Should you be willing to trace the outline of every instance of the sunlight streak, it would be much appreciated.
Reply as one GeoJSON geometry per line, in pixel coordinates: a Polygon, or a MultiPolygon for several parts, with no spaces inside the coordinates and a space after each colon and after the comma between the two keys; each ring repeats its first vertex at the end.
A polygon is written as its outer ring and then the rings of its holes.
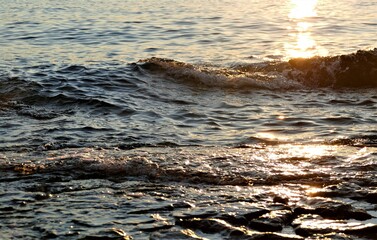
{"type": "Polygon", "coordinates": [[[286,42],[284,46],[287,58],[309,58],[315,56],[324,56],[328,54],[328,51],[324,48],[318,45],[312,35],[313,28],[315,23],[316,19],[313,18],[317,16],[316,6],[317,7],[318,0],[290,0],[291,10],[288,16],[293,26],[289,26],[288,29],[290,31],[290,35],[294,40],[290,42],[286,42]]]}

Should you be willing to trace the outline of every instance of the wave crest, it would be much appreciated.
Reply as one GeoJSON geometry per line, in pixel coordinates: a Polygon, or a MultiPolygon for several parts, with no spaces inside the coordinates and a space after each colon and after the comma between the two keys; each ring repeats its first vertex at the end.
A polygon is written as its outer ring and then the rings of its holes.
{"type": "Polygon", "coordinates": [[[288,62],[268,62],[248,64],[243,64],[225,68],[203,65],[194,65],[169,59],[157,58],[153,57],[148,59],[140,60],[137,66],[142,69],[154,74],[169,78],[184,84],[206,87],[211,87],[231,89],[258,89],[283,90],[309,87],[310,88],[321,88],[325,87],[336,88],[373,88],[377,87],[377,48],[368,51],[360,50],[351,54],[327,57],[298,58],[289,60],[288,62]]]}
{"type": "Polygon", "coordinates": [[[194,65],[173,60],[153,57],[139,61],[139,67],[153,74],[159,75],[190,86],[199,87],[219,88],[224,89],[268,89],[272,90],[287,89],[293,89],[302,88],[301,84],[296,81],[292,81],[286,78],[282,75],[274,72],[250,71],[245,71],[240,68],[220,68],[212,66],[194,65]]]}
{"type": "Polygon", "coordinates": [[[354,88],[377,87],[377,48],[369,51],[360,50],[355,53],[331,57],[315,57],[307,59],[292,59],[288,62],[292,70],[287,73],[287,76],[311,86],[326,87],[336,87],[334,88],[345,87],[354,88]]]}

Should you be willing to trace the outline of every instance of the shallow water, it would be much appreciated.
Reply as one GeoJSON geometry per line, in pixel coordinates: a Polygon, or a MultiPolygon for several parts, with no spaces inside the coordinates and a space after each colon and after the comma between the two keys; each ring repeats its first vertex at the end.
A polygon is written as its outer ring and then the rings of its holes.
{"type": "Polygon", "coordinates": [[[0,177],[0,239],[104,239],[376,239],[377,225],[376,201],[377,91],[377,49],[375,45],[377,1],[344,1],[342,5],[328,0],[294,1],[145,1],[139,4],[132,1],[0,1],[0,177]]]}

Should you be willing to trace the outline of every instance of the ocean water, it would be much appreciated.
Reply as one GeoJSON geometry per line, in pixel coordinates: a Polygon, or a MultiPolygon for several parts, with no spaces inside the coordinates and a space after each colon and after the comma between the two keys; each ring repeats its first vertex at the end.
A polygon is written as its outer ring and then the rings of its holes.
{"type": "Polygon", "coordinates": [[[91,1],[22,0],[12,1],[0,0],[0,239],[377,239],[377,72],[376,19],[377,0],[354,1],[302,0],[266,1],[242,0],[179,1],[163,0],[133,1],[125,0],[91,1]]]}

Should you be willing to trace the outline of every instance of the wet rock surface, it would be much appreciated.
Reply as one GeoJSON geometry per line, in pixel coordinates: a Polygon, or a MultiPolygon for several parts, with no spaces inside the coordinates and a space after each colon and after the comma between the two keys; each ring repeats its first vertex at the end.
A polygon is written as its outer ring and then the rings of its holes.
{"type": "MultiPolygon", "coordinates": [[[[0,210],[3,224],[0,230],[7,230],[11,219],[18,219],[30,224],[35,224],[36,218],[46,217],[45,224],[37,223],[35,227],[29,230],[31,235],[38,231],[40,236],[47,239],[51,238],[60,239],[80,237],[83,231],[87,235],[81,239],[145,239],[273,239],[285,240],[298,239],[376,239],[377,226],[373,221],[374,217],[365,210],[357,208],[339,200],[333,200],[328,198],[303,196],[298,199],[291,199],[287,204],[277,203],[268,194],[277,189],[289,189],[284,186],[274,186],[269,189],[263,188],[263,193],[256,191],[259,187],[251,186],[243,192],[243,197],[234,198],[231,193],[233,186],[226,186],[228,194],[224,195],[219,201],[211,201],[212,190],[225,191],[217,187],[201,185],[199,190],[191,186],[165,185],[151,183],[147,184],[136,181],[116,183],[109,182],[105,179],[98,179],[86,182],[79,188],[73,189],[67,186],[64,190],[59,190],[61,182],[49,182],[47,189],[55,194],[43,192],[31,193],[14,192],[2,200],[3,206],[0,210]],[[180,202],[180,196],[172,197],[178,189],[182,189],[182,194],[190,192],[192,199],[180,202]],[[56,219],[51,212],[52,208],[66,215],[66,219],[56,219]],[[62,226],[72,226],[67,228],[48,227],[52,221],[63,222],[62,226]],[[92,202],[94,206],[89,206],[87,202],[92,202]],[[206,188],[206,194],[200,194],[206,188]],[[119,229],[115,231],[109,231],[113,228],[119,229]],[[53,206],[57,204],[61,207],[53,206]]],[[[44,188],[34,188],[39,191],[44,188]]]]}
{"type": "Polygon", "coordinates": [[[26,166],[21,172],[17,169],[2,171],[0,199],[0,232],[6,237],[24,239],[233,239],[292,240],[299,239],[366,240],[377,239],[377,209],[375,203],[376,187],[364,180],[362,187],[358,182],[330,184],[322,186],[280,181],[268,185],[260,184],[249,185],[217,184],[211,182],[195,183],[178,178],[172,181],[172,175],[165,179],[157,174],[168,172],[161,169],[164,164],[170,167],[169,163],[137,158],[125,169],[129,172],[132,164],[140,175],[131,174],[127,175],[112,165],[105,171],[95,164],[96,171],[89,172],[83,167],[73,172],[65,170],[73,163],[71,159],[59,170],[51,161],[35,166],[35,161],[28,164],[41,170],[31,173],[26,166]],[[150,171],[149,166],[157,166],[161,168],[150,171]],[[49,172],[49,164],[54,166],[49,172]],[[109,174],[110,169],[114,174],[109,174]]]}

